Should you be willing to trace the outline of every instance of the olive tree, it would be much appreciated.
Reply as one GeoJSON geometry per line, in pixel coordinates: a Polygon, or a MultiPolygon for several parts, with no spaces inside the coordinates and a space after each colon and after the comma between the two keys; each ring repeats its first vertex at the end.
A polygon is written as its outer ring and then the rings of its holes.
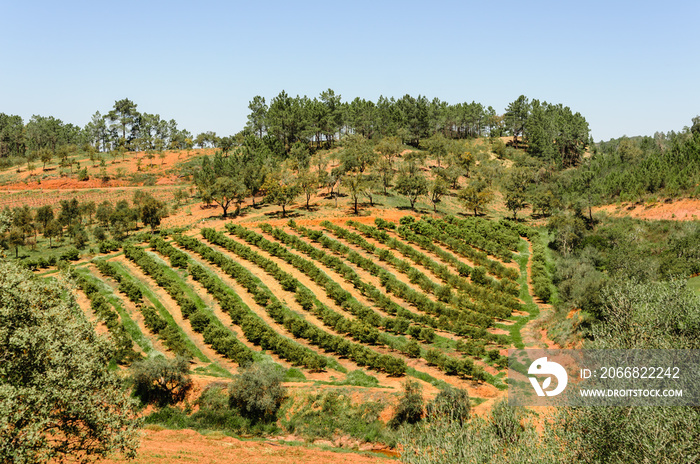
{"type": "Polygon", "coordinates": [[[132,367],[132,381],[134,385],[134,393],[145,403],[153,403],[162,406],[183,401],[192,387],[192,382],[189,376],[189,361],[181,356],[171,360],[159,356],[135,363],[132,367]]]}
{"type": "Polygon", "coordinates": [[[240,368],[238,373],[229,385],[229,406],[239,410],[241,415],[255,421],[269,422],[275,419],[277,412],[286,396],[286,388],[282,385],[283,373],[275,368],[273,364],[254,364],[244,368],[240,368]]]}
{"type": "Polygon", "coordinates": [[[129,396],[116,372],[109,371],[108,366],[113,350],[111,342],[97,334],[65,287],[54,281],[43,281],[15,265],[2,260],[0,264],[0,462],[29,463],[61,461],[67,457],[76,462],[87,462],[114,452],[122,452],[133,458],[137,446],[139,421],[136,417],[136,403],[129,396]]]}

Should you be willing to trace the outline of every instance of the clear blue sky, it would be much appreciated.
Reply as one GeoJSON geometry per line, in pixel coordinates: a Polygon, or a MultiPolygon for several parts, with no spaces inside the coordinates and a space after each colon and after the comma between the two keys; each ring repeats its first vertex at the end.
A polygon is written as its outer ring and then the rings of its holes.
{"type": "Polygon", "coordinates": [[[700,15],[700,1],[654,1],[440,1],[266,2],[162,1],[0,2],[0,112],[20,115],[27,121],[32,114],[51,115],[84,127],[96,110],[106,113],[118,99],[129,98],[138,104],[139,111],[159,114],[196,134],[210,129],[224,136],[241,130],[246,121],[248,103],[255,95],[265,96],[267,103],[284,88],[289,94],[313,97],[330,87],[347,102],[358,96],[375,101],[380,95],[400,97],[406,93],[440,98],[451,103],[476,101],[494,107],[499,114],[520,95],[569,106],[587,118],[595,141],[626,135],[651,135],[656,131],[681,130],[700,111],[700,38],[697,22],[700,15]]]}

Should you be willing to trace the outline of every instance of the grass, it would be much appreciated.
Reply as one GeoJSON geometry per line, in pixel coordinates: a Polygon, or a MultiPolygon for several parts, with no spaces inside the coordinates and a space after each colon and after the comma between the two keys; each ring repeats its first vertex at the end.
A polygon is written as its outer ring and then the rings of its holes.
{"type": "Polygon", "coordinates": [[[509,326],[497,323],[497,327],[502,328],[509,331],[514,346],[519,349],[524,349],[524,344],[522,340],[521,330],[527,322],[539,315],[539,308],[534,302],[530,294],[527,279],[527,265],[530,254],[528,244],[523,238],[518,248],[519,254],[515,256],[515,261],[519,264],[520,270],[520,277],[517,279],[520,286],[519,298],[524,302],[523,309],[530,315],[526,316],[512,317],[517,322],[509,326]]]}
{"type": "Polygon", "coordinates": [[[697,277],[690,278],[687,283],[688,287],[689,288],[699,294],[700,294],[700,276],[695,276],[697,277]]]}
{"type": "MultiPolygon", "coordinates": [[[[39,235],[34,250],[25,245],[20,247],[18,255],[18,259],[33,259],[42,258],[47,259],[54,256],[58,259],[64,252],[72,248],[77,248],[68,239],[67,234],[61,242],[58,238],[51,239],[52,245],[50,246],[50,241],[39,235]]],[[[83,254],[92,251],[90,247],[91,243],[96,249],[97,245],[94,241],[88,241],[86,247],[79,251],[83,254]]],[[[14,247],[7,252],[10,257],[15,258],[15,252],[14,247]]]]}
{"type": "Polygon", "coordinates": [[[442,389],[446,388],[450,386],[449,384],[441,380],[437,379],[426,373],[415,369],[411,367],[407,367],[406,372],[406,376],[411,376],[424,381],[438,388],[442,389]]]}
{"type": "Polygon", "coordinates": [[[324,385],[349,386],[365,387],[370,388],[374,387],[383,388],[391,388],[393,387],[380,386],[377,378],[366,373],[362,370],[357,369],[348,373],[344,379],[340,381],[317,381],[313,384],[324,385]]]}

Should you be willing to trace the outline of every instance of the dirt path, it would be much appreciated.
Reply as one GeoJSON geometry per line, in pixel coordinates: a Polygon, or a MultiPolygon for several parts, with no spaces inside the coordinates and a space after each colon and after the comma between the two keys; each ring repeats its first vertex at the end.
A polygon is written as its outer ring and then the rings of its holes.
{"type": "Polygon", "coordinates": [[[592,208],[594,213],[603,212],[611,215],[620,217],[625,216],[647,220],[668,220],[683,221],[698,220],[700,217],[700,199],[694,198],[684,198],[682,199],[660,201],[650,204],[628,203],[614,204],[596,207],[592,208]]]}
{"type": "Polygon", "coordinates": [[[166,291],[158,286],[151,277],[142,272],[140,268],[123,256],[119,256],[113,259],[128,269],[129,273],[137,279],[152,292],[156,295],[158,299],[170,314],[176,323],[195,346],[213,363],[217,364],[221,367],[231,373],[235,373],[237,369],[238,365],[234,362],[224,357],[217,353],[208,345],[204,342],[202,334],[197,333],[193,331],[188,321],[184,319],[179,306],[166,291]]]}
{"type": "Polygon", "coordinates": [[[313,446],[288,446],[272,440],[265,441],[241,440],[226,436],[221,433],[200,434],[193,430],[160,430],[156,427],[142,430],[141,446],[138,451],[138,456],[135,461],[128,461],[124,458],[116,457],[101,461],[107,464],[121,463],[150,464],[218,463],[251,464],[320,464],[324,463],[345,464],[385,464],[392,462],[383,457],[349,452],[336,452],[313,446]]]}

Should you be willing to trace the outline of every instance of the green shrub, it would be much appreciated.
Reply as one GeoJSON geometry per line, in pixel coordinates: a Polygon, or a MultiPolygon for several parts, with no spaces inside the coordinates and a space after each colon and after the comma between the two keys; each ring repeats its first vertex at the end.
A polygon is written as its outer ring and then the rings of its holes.
{"type": "Polygon", "coordinates": [[[422,419],[424,401],[422,395],[422,389],[419,383],[415,381],[408,380],[403,384],[404,392],[400,397],[393,416],[388,425],[393,428],[397,428],[404,423],[413,424],[418,422],[422,419]]]}
{"type": "Polygon", "coordinates": [[[482,266],[477,266],[472,269],[471,274],[471,278],[472,282],[479,285],[483,285],[487,283],[486,275],[486,271],[482,266]]]}
{"type": "Polygon", "coordinates": [[[421,354],[421,350],[419,344],[414,340],[410,340],[406,345],[404,349],[404,351],[409,357],[414,358],[419,358],[421,354]]]}
{"type": "Polygon", "coordinates": [[[429,420],[433,420],[438,419],[442,420],[446,418],[453,421],[457,422],[461,425],[465,423],[470,417],[470,400],[468,392],[466,390],[448,387],[439,392],[433,401],[426,406],[426,414],[429,420]]]}
{"type": "Polygon", "coordinates": [[[189,376],[189,362],[181,356],[171,360],[159,356],[134,363],[132,367],[131,379],[134,386],[134,395],[141,399],[143,403],[152,403],[161,406],[176,403],[183,400],[192,386],[192,382],[189,376]]]}
{"type": "Polygon", "coordinates": [[[119,284],[118,289],[126,295],[128,299],[135,303],[140,303],[142,300],[142,294],[141,289],[130,281],[126,280],[120,280],[119,284]]]}
{"type": "Polygon", "coordinates": [[[418,338],[428,343],[432,343],[435,337],[435,333],[433,329],[428,327],[425,327],[420,330],[418,338]]]}
{"type": "Polygon", "coordinates": [[[78,260],[80,255],[79,250],[73,247],[71,247],[66,250],[61,254],[60,259],[66,261],[76,261],[78,260]]]}
{"type": "Polygon", "coordinates": [[[167,321],[165,326],[158,334],[166,346],[176,354],[180,356],[191,357],[191,353],[187,347],[185,340],[179,331],[175,328],[167,324],[167,321]]]}
{"type": "Polygon", "coordinates": [[[167,325],[167,321],[161,317],[158,313],[154,308],[149,306],[141,307],[141,312],[144,317],[144,322],[146,326],[152,333],[157,334],[163,330],[167,325]]]}
{"type": "Polygon", "coordinates": [[[495,404],[491,412],[491,426],[496,437],[507,443],[515,443],[518,439],[523,430],[520,420],[521,419],[517,409],[509,405],[506,400],[502,400],[495,404]]]}
{"type": "Polygon", "coordinates": [[[258,427],[252,427],[250,420],[242,417],[238,411],[229,407],[228,402],[228,397],[226,384],[217,382],[209,385],[206,387],[196,402],[199,409],[188,418],[188,428],[192,428],[202,430],[219,430],[235,434],[250,433],[257,435],[266,432],[270,433],[274,432],[275,427],[266,429],[258,427]]]}
{"type": "Polygon", "coordinates": [[[85,181],[89,180],[90,176],[88,175],[87,168],[82,168],[84,169],[80,169],[77,174],[78,178],[78,181],[85,181]]]}
{"type": "Polygon", "coordinates": [[[205,329],[211,322],[210,316],[204,311],[201,309],[190,315],[189,319],[192,328],[195,332],[200,333],[204,331],[205,329]]]}
{"type": "Polygon", "coordinates": [[[281,385],[284,375],[271,364],[261,364],[257,363],[241,369],[229,386],[229,406],[238,410],[242,416],[250,419],[255,422],[270,422],[276,420],[276,415],[286,395],[286,388],[281,385]]]}
{"type": "Polygon", "coordinates": [[[120,245],[118,241],[114,240],[104,240],[99,243],[99,252],[105,254],[103,253],[107,253],[119,250],[120,245]]]}

